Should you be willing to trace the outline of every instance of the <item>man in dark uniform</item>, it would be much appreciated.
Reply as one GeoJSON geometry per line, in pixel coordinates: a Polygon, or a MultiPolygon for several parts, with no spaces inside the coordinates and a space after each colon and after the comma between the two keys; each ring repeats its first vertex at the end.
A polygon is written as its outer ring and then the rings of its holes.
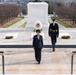
{"type": "Polygon", "coordinates": [[[41,58],[41,53],[43,45],[43,38],[40,34],[40,30],[36,30],[37,36],[36,34],[33,38],[33,45],[35,52],[35,58],[38,63],[39,64],[40,64],[41,58]]]}
{"type": "Polygon", "coordinates": [[[54,22],[50,24],[49,28],[48,33],[51,38],[52,46],[54,52],[55,50],[55,45],[57,41],[57,37],[59,36],[59,27],[57,23],[56,24],[55,19],[51,20],[54,22]]]}

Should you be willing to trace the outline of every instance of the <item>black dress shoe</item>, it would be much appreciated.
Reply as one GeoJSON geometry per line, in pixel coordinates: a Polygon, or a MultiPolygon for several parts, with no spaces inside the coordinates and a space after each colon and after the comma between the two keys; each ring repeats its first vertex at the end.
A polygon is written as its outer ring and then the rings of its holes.
{"type": "Polygon", "coordinates": [[[54,53],[55,49],[53,49],[53,51],[54,53]]]}
{"type": "Polygon", "coordinates": [[[40,64],[40,62],[37,63],[40,64]]]}

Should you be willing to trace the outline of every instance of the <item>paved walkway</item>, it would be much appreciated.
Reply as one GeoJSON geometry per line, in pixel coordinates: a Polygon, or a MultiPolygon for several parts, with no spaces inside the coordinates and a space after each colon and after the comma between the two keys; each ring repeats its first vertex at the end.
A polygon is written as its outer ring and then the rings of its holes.
{"type": "MultiPolygon", "coordinates": [[[[75,48],[58,48],[57,47],[56,52],[52,52],[52,49],[50,48],[43,48],[42,53],[42,60],[40,65],[39,66],[35,60],[34,55],[34,50],[32,48],[28,49],[30,48],[26,49],[27,48],[23,49],[17,48],[11,49],[13,48],[7,49],[8,48],[4,49],[1,48],[0,51],[4,51],[5,55],[5,73],[8,74],[70,74],[70,67],[71,63],[70,65],[71,61],[70,63],[71,59],[71,51],[76,50],[75,48]]],[[[32,45],[32,40],[31,36],[32,32],[31,31],[27,31],[25,30],[24,32],[24,29],[16,29],[16,27],[14,26],[15,28],[6,30],[4,29],[0,30],[0,45],[32,45]],[[4,39],[4,36],[8,33],[18,34],[17,38],[11,39],[10,40],[4,39]]],[[[60,28],[60,34],[62,33],[66,33],[66,32],[70,34],[71,36],[71,38],[67,40],[66,40],[59,38],[58,39],[57,45],[76,45],[76,28],[70,28],[66,29],[68,28],[61,29],[64,27],[60,25],[59,24],[60,28]]],[[[45,37],[44,38],[44,45],[51,45],[50,39],[48,35],[48,32],[45,28],[44,31],[41,32],[43,32],[45,37]]],[[[76,74],[76,60],[74,61],[74,74],[76,74]]],[[[2,65],[0,60],[0,73],[2,73],[2,65]]],[[[75,59],[76,58],[76,54],[74,58],[75,59]]],[[[0,59],[1,61],[1,57],[0,55],[0,59]]],[[[21,23],[23,23],[22,21],[21,23]]],[[[48,30],[48,27],[47,28],[48,30]]]]}
{"type": "Polygon", "coordinates": [[[26,22],[27,22],[27,18],[24,18],[24,19],[11,26],[7,28],[12,28],[16,29],[20,26],[26,22]]]}
{"type": "MultiPolygon", "coordinates": [[[[1,50],[5,51],[5,73],[8,74],[43,74],[41,75],[49,74],[53,74],[51,75],[56,74],[70,74],[71,60],[71,52],[72,50],[76,50],[76,49],[72,48],[74,49],[70,48],[72,49],[67,48],[69,49],[64,48],[63,49],[61,48],[62,49],[58,48],[60,49],[57,48],[55,52],[54,51],[53,53],[51,48],[47,48],[42,50],[42,60],[40,65],[36,63],[38,62],[35,61],[34,54],[34,50],[32,49],[22,49],[18,48],[20,49],[16,48],[18,49],[0,49],[1,50]]],[[[74,74],[76,74],[76,62],[75,58],[76,60],[76,56],[75,54],[74,61],[74,74]]],[[[2,73],[2,64],[0,60],[0,73],[2,73]]],[[[1,57],[0,55],[0,59],[1,61],[1,57]]]]}

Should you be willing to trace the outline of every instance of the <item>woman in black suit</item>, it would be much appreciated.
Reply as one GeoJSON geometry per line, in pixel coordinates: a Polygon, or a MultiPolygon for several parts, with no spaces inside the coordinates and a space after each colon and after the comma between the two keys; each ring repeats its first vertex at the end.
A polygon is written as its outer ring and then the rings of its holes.
{"type": "Polygon", "coordinates": [[[40,64],[41,58],[41,53],[43,46],[43,38],[40,34],[41,31],[40,30],[36,30],[36,34],[37,33],[33,38],[33,45],[35,52],[35,58],[38,63],[39,64],[40,64]]]}

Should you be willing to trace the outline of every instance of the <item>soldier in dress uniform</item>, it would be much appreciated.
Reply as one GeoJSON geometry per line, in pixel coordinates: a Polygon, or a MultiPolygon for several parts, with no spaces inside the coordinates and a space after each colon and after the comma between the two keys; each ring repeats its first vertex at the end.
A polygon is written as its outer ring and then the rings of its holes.
{"type": "Polygon", "coordinates": [[[33,45],[35,52],[35,58],[38,63],[39,64],[40,64],[41,58],[41,53],[43,46],[43,38],[40,34],[41,31],[40,30],[36,30],[36,34],[37,33],[33,38],[33,45]]]}
{"type": "Polygon", "coordinates": [[[51,38],[52,46],[54,52],[55,50],[55,45],[57,41],[57,37],[59,36],[59,27],[57,23],[56,24],[55,19],[51,20],[54,22],[50,24],[49,28],[48,33],[51,38]]]}

